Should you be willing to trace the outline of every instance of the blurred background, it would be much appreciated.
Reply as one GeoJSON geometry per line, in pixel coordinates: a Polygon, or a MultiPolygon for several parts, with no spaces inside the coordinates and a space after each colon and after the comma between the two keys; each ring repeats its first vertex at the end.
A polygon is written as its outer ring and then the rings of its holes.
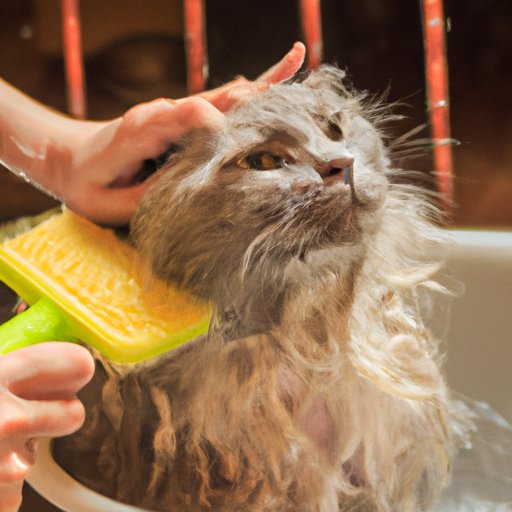
{"type": "MultiPolygon", "coordinates": [[[[454,150],[456,208],[453,219],[455,225],[498,227],[512,227],[512,2],[508,0],[444,0],[449,29],[447,39],[450,79],[452,136],[461,142],[454,150]]],[[[89,119],[107,119],[120,115],[133,104],[160,96],[175,97],[186,95],[186,76],[182,22],[182,2],[178,0],[87,0],[81,2],[82,40],[85,59],[89,119]]],[[[419,1],[403,0],[321,0],[324,41],[324,60],[347,69],[352,83],[357,87],[378,94],[390,87],[389,101],[400,100],[405,104],[399,111],[409,118],[393,128],[397,135],[426,121],[423,42],[419,1]]],[[[302,39],[297,0],[244,0],[205,0],[210,68],[209,86],[218,85],[241,73],[252,79],[279,59],[296,39],[302,39]]],[[[66,111],[65,77],[62,55],[61,11],[59,0],[2,0],[0,7],[0,76],[39,101],[61,111],[66,111]]],[[[0,169],[0,220],[38,212],[53,205],[52,201],[16,178],[4,169],[0,169]]],[[[431,163],[428,152],[406,165],[430,173],[431,163]]]]}

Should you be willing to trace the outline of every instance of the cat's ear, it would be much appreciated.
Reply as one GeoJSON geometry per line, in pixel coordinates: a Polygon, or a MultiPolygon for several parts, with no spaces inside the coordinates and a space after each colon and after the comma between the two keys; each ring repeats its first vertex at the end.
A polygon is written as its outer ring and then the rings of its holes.
{"type": "Polygon", "coordinates": [[[331,90],[343,97],[351,96],[344,84],[344,80],[346,76],[345,71],[335,66],[324,65],[317,71],[312,72],[302,83],[312,89],[318,89],[331,90]]]}

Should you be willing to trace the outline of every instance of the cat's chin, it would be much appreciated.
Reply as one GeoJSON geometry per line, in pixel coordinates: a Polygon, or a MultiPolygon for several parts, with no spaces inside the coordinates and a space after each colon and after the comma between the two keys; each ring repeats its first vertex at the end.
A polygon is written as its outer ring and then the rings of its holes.
{"type": "Polygon", "coordinates": [[[318,201],[324,203],[318,210],[319,228],[324,233],[318,239],[335,246],[349,242],[355,242],[360,238],[362,233],[367,233],[371,226],[378,223],[377,213],[383,205],[386,194],[386,187],[379,183],[375,183],[359,190],[356,195],[347,189],[347,185],[338,184],[331,187],[318,197],[318,201]],[[321,219],[326,220],[323,225],[321,219]]]}

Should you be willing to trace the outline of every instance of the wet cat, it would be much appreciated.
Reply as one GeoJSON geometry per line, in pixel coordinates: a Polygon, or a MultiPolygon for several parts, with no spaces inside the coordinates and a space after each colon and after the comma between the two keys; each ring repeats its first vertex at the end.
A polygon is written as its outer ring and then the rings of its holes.
{"type": "Polygon", "coordinates": [[[85,484],[116,499],[155,510],[184,511],[425,511],[447,482],[453,450],[449,399],[437,362],[437,345],[423,326],[416,302],[417,289],[431,286],[437,264],[423,262],[424,251],[440,244],[442,236],[431,220],[436,212],[413,187],[393,183],[393,170],[379,130],[383,109],[343,86],[343,71],[327,66],[300,82],[277,85],[231,111],[224,129],[194,133],[182,141],[153,188],[148,192],[132,224],[135,242],[157,275],[212,301],[215,311],[209,334],[172,353],[126,370],[104,363],[97,372],[95,383],[84,392],[89,416],[81,432],[56,444],[57,457],[85,484]]]}

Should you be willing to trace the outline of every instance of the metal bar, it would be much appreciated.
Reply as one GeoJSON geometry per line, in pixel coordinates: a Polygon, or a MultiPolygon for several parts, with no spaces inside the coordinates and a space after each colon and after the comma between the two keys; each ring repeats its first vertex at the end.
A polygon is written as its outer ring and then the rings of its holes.
{"type": "Polygon", "coordinates": [[[307,65],[309,69],[317,69],[322,61],[323,55],[323,49],[322,28],[320,4],[320,0],[300,0],[300,7],[302,28],[305,39],[305,43],[307,50],[307,65]]]}
{"type": "Polygon", "coordinates": [[[187,61],[187,74],[188,90],[190,94],[195,94],[204,90],[208,76],[208,67],[205,28],[205,12],[203,0],[184,0],[185,41],[187,61]]]}
{"type": "Polygon", "coordinates": [[[81,43],[81,35],[80,18],[78,0],[62,0],[61,4],[62,8],[62,19],[64,46],[64,55],[66,74],[68,111],[72,116],[82,119],[86,117],[86,102],[85,81],[82,50],[81,43]]]}
{"type": "Polygon", "coordinates": [[[445,143],[450,140],[450,123],[448,77],[445,37],[445,23],[442,0],[422,0],[423,23],[424,27],[425,62],[427,96],[427,107],[429,112],[433,146],[434,167],[439,191],[447,208],[451,204],[453,189],[453,165],[451,144],[445,143]]]}

